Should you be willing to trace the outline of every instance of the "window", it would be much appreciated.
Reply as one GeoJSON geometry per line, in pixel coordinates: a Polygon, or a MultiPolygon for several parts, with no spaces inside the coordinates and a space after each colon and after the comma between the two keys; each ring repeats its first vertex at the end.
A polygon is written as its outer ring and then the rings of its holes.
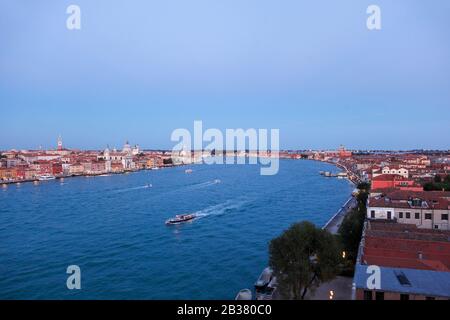
{"type": "Polygon", "coordinates": [[[441,220],[447,220],[448,222],[448,214],[442,214],[441,216],[441,220]]]}
{"type": "Polygon", "coordinates": [[[375,212],[373,209],[371,212],[371,218],[374,219],[375,217],[375,212]]]}
{"type": "Polygon", "coordinates": [[[385,296],[384,292],[376,292],[376,300],[385,300],[385,296]]]}
{"type": "Polygon", "coordinates": [[[387,219],[390,220],[392,219],[392,214],[389,210],[387,213],[387,219]]]}
{"type": "Polygon", "coordinates": [[[426,213],[425,215],[425,219],[428,220],[432,220],[432,214],[430,213],[426,213]]]}
{"type": "Polygon", "coordinates": [[[399,218],[402,219],[403,217],[403,212],[399,212],[399,218]]]}
{"type": "Polygon", "coordinates": [[[364,300],[369,301],[369,300],[373,300],[373,298],[372,291],[364,291],[364,300]]]}
{"type": "Polygon", "coordinates": [[[415,219],[420,220],[420,213],[415,213],[415,219]]]}
{"type": "Polygon", "coordinates": [[[410,212],[406,212],[406,219],[410,219],[411,217],[411,213],[410,212]]]}
{"type": "Polygon", "coordinates": [[[401,294],[400,296],[400,300],[403,301],[409,301],[410,298],[409,295],[405,294],[401,294]]]}

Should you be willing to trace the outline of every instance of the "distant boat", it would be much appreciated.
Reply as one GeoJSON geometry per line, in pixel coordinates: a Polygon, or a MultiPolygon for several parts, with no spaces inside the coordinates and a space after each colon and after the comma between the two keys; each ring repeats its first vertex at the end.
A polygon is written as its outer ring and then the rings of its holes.
{"type": "Polygon", "coordinates": [[[237,295],[235,299],[237,301],[249,301],[253,300],[253,298],[252,291],[248,289],[242,289],[237,295]]]}
{"type": "Polygon", "coordinates": [[[176,225],[192,221],[196,218],[197,218],[197,215],[195,214],[187,214],[185,215],[178,215],[174,217],[176,218],[172,218],[166,221],[166,225],[176,225]]]}
{"type": "Polygon", "coordinates": [[[193,173],[193,170],[192,169],[189,169],[185,170],[186,175],[187,174],[189,174],[193,173]]]}
{"type": "Polygon", "coordinates": [[[42,176],[38,176],[38,180],[40,181],[44,181],[55,180],[56,178],[55,176],[51,175],[40,175],[42,176]]]}
{"type": "Polygon", "coordinates": [[[221,183],[221,180],[220,179],[216,179],[215,178],[214,183],[217,184],[221,183]]]}
{"type": "Polygon", "coordinates": [[[152,167],[151,170],[158,170],[161,168],[157,167],[152,167]]]}

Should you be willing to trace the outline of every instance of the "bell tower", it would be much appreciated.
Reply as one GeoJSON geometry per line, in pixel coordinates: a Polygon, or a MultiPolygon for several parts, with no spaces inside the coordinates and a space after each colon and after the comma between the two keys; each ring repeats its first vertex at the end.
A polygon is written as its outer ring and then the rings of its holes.
{"type": "Polygon", "coordinates": [[[63,149],[63,143],[61,135],[59,135],[57,143],[57,150],[60,151],[63,149]]]}

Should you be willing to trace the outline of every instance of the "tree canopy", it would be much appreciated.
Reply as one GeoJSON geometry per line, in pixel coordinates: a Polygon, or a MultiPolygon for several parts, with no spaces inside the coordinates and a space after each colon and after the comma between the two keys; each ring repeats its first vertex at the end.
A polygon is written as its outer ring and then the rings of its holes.
{"type": "Polygon", "coordinates": [[[302,222],[293,225],[281,235],[271,241],[269,249],[270,259],[270,265],[278,279],[279,287],[279,291],[285,299],[299,300],[304,299],[308,290],[313,290],[322,283],[334,279],[339,272],[339,265],[341,261],[339,246],[333,235],[326,231],[315,227],[315,225],[309,222],[302,222]]]}

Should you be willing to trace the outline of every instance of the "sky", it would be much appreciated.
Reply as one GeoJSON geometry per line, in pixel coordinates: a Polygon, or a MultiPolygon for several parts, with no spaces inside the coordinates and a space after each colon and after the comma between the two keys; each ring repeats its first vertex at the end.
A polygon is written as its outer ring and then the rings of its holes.
{"type": "Polygon", "coordinates": [[[352,149],[450,149],[450,24],[448,0],[421,1],[415,0],[278,0],[69,0],[0,0],[0,149],[53,148],[60,133],[67,148],[102,149],[107,145],[121,147],[126,140],[148,149],[171,149],[176,143],[170,140],[171,132],[178,128],[193,129],[193,120],[202,120],[204,128],[250,128],[279,129],[281,149],[333,149],[342,144],[352,149]],[[367,6],[377,4],[381,10],[381,30],[369,31],[366,26],[367,6]],[[68,30],[66,7],[77,4],[81,10],[81,30],[68,30]]]}

